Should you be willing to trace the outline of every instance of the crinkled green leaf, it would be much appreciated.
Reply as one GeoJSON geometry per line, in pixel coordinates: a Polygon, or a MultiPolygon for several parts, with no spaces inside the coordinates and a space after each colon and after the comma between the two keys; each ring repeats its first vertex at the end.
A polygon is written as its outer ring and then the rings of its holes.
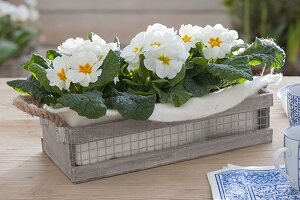
{"type": "Polygon", "coordinates": [[[7,84],[14,89],[19,92],[24,94],[28,94],[34,97],[38,102],[42,102],[42,101],[45,97],[49,95],[49,94],[39,83],[33,76],[31,76],[26,80],[18,80],[8,81],[7,84]]]}
{"type": "Polygon", "coordinates": [[[7,60],[15,55],[18,50],[18,45],[13,42],[6,40],[0,40],[0,64],[7,60]]]}
{"type": "Polygon", "coordinates": [[[164,86],[169,84],[169,81],[165,79],[156,79],[158,80],[154,80],[153,79],[152,84],[159,88],[163,87],[164,86]]]}
{"type": "Polygon", "coordinates": [[[231,48],[231,52],[234,52],[240,50],[242,48],[246,48],[250,45],[243,43],[245,44],[239,44],[235,45],[231,48]]]}
{"type": "Polygon", "coordinates": [[[101,117],[105,115],[106,113],[107,108],[102,97],[102,93],[98,91],[90,91],[80,94],[68,93],[57,99],[57,101],[67,107],[69,107],[73,110],[77,112],[80,116],[82,116],[86,117],[90,119],[96,119],[101,117]]]}
{"type": "Polygon", "coordinates": [[[180,82],[182,81],[185,76],[186,71],[186,67],[184,65],[181,70],[175,77],[176,78],[170,79],[169,80],[169,85],[167,86],[172,87],[176,85],[180,82]]]}
{"type": "Polygon", "coordinates": [[[46,54],[46,58],[52,61],[52,59],[53,61],[56,57],[61,56],[61,54],[55,50],[48,50],[46,54]]]}
{"type": "Polygon", "coordinates": [[[187,61],[185,64],[186,69],[193,69],[194,67],[194,65],[192,61],[187,61]]]}
{"type": "Polygon", "coordinates": [[[37,54],[32,54],[30,61],[26,62],[23,65],[23,69],[31,71],[28,68],[31,66],[29,65],[36,64],[44,68],[45,69],[46,69],[50,68],[50,64],[51,64],[49,60],[45,59],[44,57],[37,54]]]}
{"type": "Polygon", "coordinates": [[[253,78],[251,68],[249,64],[249,60],[247,56],[242,56],[244,57],[239,57],[230,59],[226,59],[221,63],[211,63],[207,64],[207,71],[213,75],[218,77],[229,81],[233,81],[240,78],[244,78],[248,80],[252,80],[253,78]]]}
{"type": "Polygon", "coordinates": [[[249,58],[249,63],[252,65],[256,65],[261,63],[265,63],[268,67],[278,68],[277,69],[282,67],[285,61],[285,57],[286,57],[284,50],[279,47],[273,40],[269,39],[264,39],[256,38],[255,42],[250,45],[240,54],[237,56],[248,56],[249,58]]]}
{"type": "Polygon", "coordinates": [[[176,86],[169,89],[166,92],[154,86],[155,90],[157,91],[160,98],[160,102],[165,103],[170,103],[177,107],[178,107],[186,103],[192,96],[192,94],[187,91],[181,84],[176,85],[176,86]]]}
{"type": "Polygon", "coordinates": [[[104,60],[102,65],[101,65],[100,69],[102,69],[102,73],[98,79],[97,82],[90,84],[89,88],[99,88],[111,82],[113,82],[113,80],[118,74],[120,70],[120,59],[119,55],[115,52],[111,50],[110,50],[108,54],[104,60]]]}
{"type": "Polygon", "coordinates": [[[142,120],[146,120],[150,117],[153,112],[155,104],[156,99],[155,95],[146,96],[138,95],[131,94],[126,92],[122,92],[114,91],[114,96],[108,99],[108,100],[114,109],[118,110],[119,113],[124,117],[129,119],[142,120]]]}
{"type": "Polygon", "coordinates": [[[196,57],[192,59],[192,63],[203,66],[207,64],[207,60],[205,58],[201,57],[196,57]]]}
{"type": "Polygon", "coordinates": [[[207,94],[213,89],[217,89],[220,82],[220,80],[219,78],[207,73],[200,73],[200,72],[196,74],[191,71],[192,72],[188,72],[186,77],[184,78],[183,83],[184,88],[189,92],[193,94],[194,97],[199,97],[203,96],[207,94]]]}

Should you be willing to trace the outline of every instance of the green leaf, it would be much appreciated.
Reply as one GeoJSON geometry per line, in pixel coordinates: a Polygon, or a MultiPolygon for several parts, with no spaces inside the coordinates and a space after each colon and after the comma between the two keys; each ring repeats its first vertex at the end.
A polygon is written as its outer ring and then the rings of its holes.
{"type": "Polygon", "coordinates": [[[123,79],[121,80],[127,84],[127,85],[132,86],[143,86],[143,84],[142,83],[138,83],[128,79],[123,79]]]}
{"type": "Polygon", "coordinates": [[[124,117],[129,119],[142,120],[146,120],[150,117],[153,112],[155,104],[156,99],[155,95],[146,96],[138,95],[131,94],[126,92],[122,92],[114,91],[114,96],[109,98],[108,100],[114,109],[118,110],[119,113],[124,117]]]}
{"type": "Polygon", "coordinates": [[[116,43],[118,48],[120,48],[120,41],[118,37],[116,35],[113,41],[113,43],[116,43]]]}
{"type": "Polygon", "coordinates": [[[128,93],[136,95],[140,95],[147,96],[151,95],[156,94],[156,92],[153,88],[153,90],[150,90],[146,92],[138,90],[136,90],[132,88],[128,88],[127,91],[128,93]]]}
{"type": "Polygon", "coordinates": [[[65,94],[65,91],[60,90],[58,87],[54,86],[50,86],[50,82],[47,77],[46,74],[46,70],[39,65],[35,63],[32,63],[28,68],[28,70],[32,72],[33,75],[45,89],[47,91],[52,93],[56,93],[61,95],[65,94]]]}
{"type": "Polygon", "coordinates": [[[0,64],[7,60],[15,55],[18,50],[18,46],[14,43],[10,41],[6,40],[0,40],[0,64]]]}
{"type": "Polygon", "coordinates": [[[242,48],[246,48],[250,45],[243,43],[245,44],[239,44],[235,45],[231,48],[231,52],[233,52],[237,51],[242,48]]]}
{"type": "Polygon", "coordinates": [[[176,85],[181,81],[182,81],[185,76],[186,71],[186,67],[184,65],[181,70],[176,76],[175,78],[171,79],[169,79],[169,85],[167,86],[172,87],[176,85]]]}
{"type": "Polygon", "coordinates": [[[91,32],[87,34],[86,39],[92,41],[92,38],[95,33],[91,32]]]}
{"type": "Polygon", "coordinates": [[[33,76],[31,76],[26,80],[18,80],[8,81],[7,84],[18,92],[25,94],[28,94],[34,97],[38,102],[42,102],[43,98],[44,98],[49,95],[39,83],[33,76]]]}
{"type": "Polygon", "coordinates": [[[192,94],[187,91],[182,85],[183,84],[178,84],[178,85],[172,88],[170,88],[166,93],[155,86],[154,87],[156,91],[157,91],[160,98],[160,102],[165,103],[170,103],[177,107],[178,107],[186,103],[192,96],[192,94]]]}
{"type": "Polygon", "coordinates": [[[32,54],[30,61],[26,62],[23,64],[23,68],[30,71],[29,68],[32,64],[36,64],[44,68],[45,69],[51,68],[50,67],[50,61],[44,58],[44,57],[37,54],[32,54]]]}
{"type": "Polygon", "coordinates": [[[205,66],[207,64],[207,60],[205,58],[201,57],[196,57],[192,59],[192,63],[202,66],[205,66]]]}
{"type": "Polygon", "coordinates": [[[52,61],[53,60],[57,57],[60,56],[58,57],[62,56],[60,53],[55,50],[48,50],[46,54],[46,58],[52,61]]]}
{"type": "Polygon", "coordinates": [[[120,70],[120,59],[119,55],[115,52],[111,50],[110,50],[108,54],[104,60],[103,63],[100,68],[102,69],[102,73],[98,79],[97,82],[90,84],[89,88],[99,88],[111,82],[113,82],[113,80],[118,74],[120,70]]]}
{"type": "Polygon", "coordinates": [[[224,59],[222,63],[209,63],[207,66],[207,71],[213,75],[218,77],[229,81],[233,81],[240,78],[244,78],[248,80],[252,80],[253,78],[251,68],[249,64],[249,60],[247,56],[243,56],[245,57],[239,57],[231,59],[224,59]]]}
{"type": "Polygon", "coordinates": [[[189,61],[185,63],[186,70],[187,69],[193,69],[194,67],[194,65],[192,61],[189,61]]]}
{"type": "Polygon", "coordinates": [[[154,85],[159,88],[163,87],[164,86],[169,84],[169,81],[165,79],[159,79],[151,81],[153,85],[154,85]]]}
{"type": "Polygon", "coordinates": [[[12,35],[12,39],[18,46],[22,48],[26,46],[37,34],[37,31],[33,29],[29,28],[20,28],[16,30],[15,30],[12,35]]]}
{"type": "Polygon", "coordinates": [[[57,99],[57,101],[67,107],[69,107],[73,110],[77,112],[80,116],[82,116],[86,117],[90,119],[96,119],[101,117],[105,115],[106,113],[107,108],[102,97],[102,93],[98,91],[90,91],[80,94],[68,93],[57,99]]]}
{"type": "Polygon", "coordinates": [[[248,56],[250,61],[249,63],[253,65],[257,65],[259,63],[263,63],[267,65],[267,67],[270,67],[278,69],[282,67],[285,61],[285,57],[286,57],[284,50],[279,47],[273,40],[269,39],[262,39],[256,38],[255,42],[251,44],[248,48],[244,49],[246,50],[237,56],[248,56]]]}
{"type": "Polygon", "coordinates": [[[10,15],[8,15],[0,17],[0,38],[7,38],[10,33],[12,32],[14,27],[13,27],[10,15]]]}
{"type": "Polygon", "coordinates": [[[194,97],[199,97],[203,96],[207,94],[213,89],[217,89],[219,87],[217,86],[220,82],[220,79],[210,74],[206,73],[200,73],[196,74],[192,73],[189,72],[185,78],[184,77],[183,83],[184,87],[188,92],[192,93],[194,97]]]}
{"type": "Polygon", "coordinates": [[[146,78],[150,76],[150,74],[149,70],[145,67],[144,63],[144,59],[145,59],[144,55],[141,54],[139,57],[140,61],[140,63],[137,71],[140,77],[144,80],[148,79],[146,78]]]}

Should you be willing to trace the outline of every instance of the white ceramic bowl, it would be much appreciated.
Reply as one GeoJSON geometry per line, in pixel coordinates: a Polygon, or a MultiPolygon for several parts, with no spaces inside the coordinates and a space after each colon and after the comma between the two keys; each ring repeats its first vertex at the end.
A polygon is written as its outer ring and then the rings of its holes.
{"type": "Polygon", "coordinates": [[[279,89],[277,93],[278,98],[280,99],[284,110],[286,114],[288,114],[287,109],[287,92],[289,88],[289,87],[299,84],[298,82],[297,84],[293,84],[287,85],[279,89]]]}

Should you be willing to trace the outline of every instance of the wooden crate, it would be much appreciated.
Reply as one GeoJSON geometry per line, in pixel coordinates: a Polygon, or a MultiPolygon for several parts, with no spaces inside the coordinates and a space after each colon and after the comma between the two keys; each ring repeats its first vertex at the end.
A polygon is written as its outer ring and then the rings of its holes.
{"type": "Polygon", "coordinates": [[[248,98],[238,105],[224,112],[200,119],[188,121],[171,123],[163,123],[147,121],[124,120],[120,121],[77,128],[67,127],[57,127],[51,122],[41,118],[41,122],[43,133],[42,143],[44,151],[48,156],[74,184],[100,178],[112,176],[178,162],[235,149],[263,143],[268,143],[272,141],[272,130],[269,126],[270,114],[270,108],[273,104],[273,98],[272,94],[264,91],[259,94],[248,98]]]}

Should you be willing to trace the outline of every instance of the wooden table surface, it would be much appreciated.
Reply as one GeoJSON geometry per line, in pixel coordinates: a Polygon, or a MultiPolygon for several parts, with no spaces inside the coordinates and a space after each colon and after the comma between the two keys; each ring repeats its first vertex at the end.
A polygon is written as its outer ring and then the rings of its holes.
{"type": "MultiPolygon", "coordinates": [[[[147,199],[211,199],[211,192],[206,174],[211,171],[220,169],[229,163],[244,166],[256,165],[254,166],[272,165],[272,152],[283,145],[283,132],[288,126],[288,121],[286,116],[276,95],[274,95],[274,106],[271,110],[271,126],[274,130],[273,143],[260,145],[210,156],[203,157],[198,159],[142,171],[113,177],[89,182],[76,185],[72,184],[63,174],[47,157],[42,151],[40,139],[42,131],[37,118],[34,118],[18,110],[12,104],[12,100],[19,94],[8,87],[5,82],[10,79],[0,79],[0,200],[13,199],[45,199],[49,200],[66,199],[147,199]]],[[[300,82],[300,77],[285,77],[279,85],[268,87],[275,94],[281,86],[292,83],[300,82]]]]}

